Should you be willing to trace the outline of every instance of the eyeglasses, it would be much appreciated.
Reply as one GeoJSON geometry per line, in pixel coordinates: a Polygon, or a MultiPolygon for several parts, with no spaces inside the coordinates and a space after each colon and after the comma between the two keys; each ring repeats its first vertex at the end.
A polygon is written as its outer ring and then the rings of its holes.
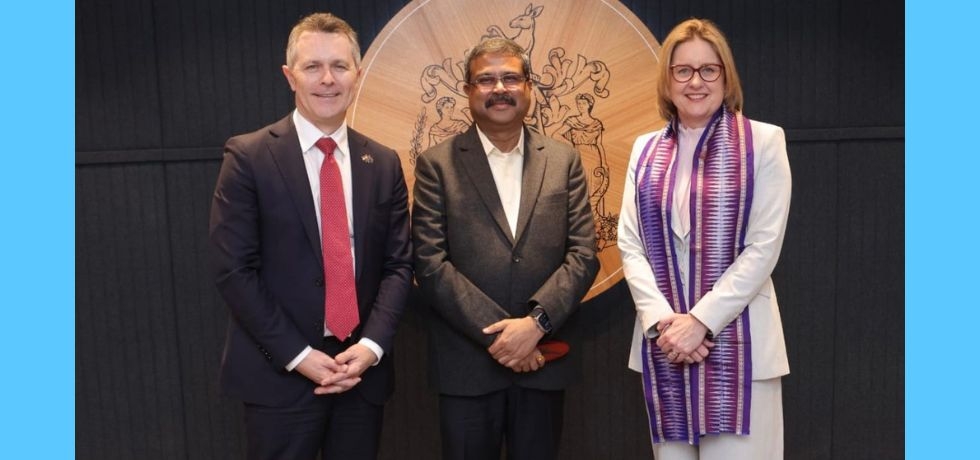
{"type": "Polygon", "coordinates": [[[704,82],[714,82],[722,75],[723,65],[719,64],[705,64],[698,68],[695,68],[688,65],[674,65],[670,66],[671,75],[673,79],[679,83],[685,83],[691,80],[696,72],[704,82]]]}
{"type": "Polygon", "coordinates": [[[506,89],[516,89],[528,79],[525,76],[514,73],[509,73],[500,76],[488,75],[482,75],[475,77],[471,83],[483,90],[490,90],[496,87],[498,82],[502,83],[506,89]]]}

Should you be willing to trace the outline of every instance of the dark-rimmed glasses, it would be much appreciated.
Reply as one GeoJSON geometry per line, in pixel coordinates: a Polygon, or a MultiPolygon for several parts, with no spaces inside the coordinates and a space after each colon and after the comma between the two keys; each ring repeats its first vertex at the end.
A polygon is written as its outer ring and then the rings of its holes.
{"type": "Polygon", "coordinates": [[[679,83],[685,83],[691,80],[696,72],[704,82],[714,82],[722,75],[724,67],[720,64],[706,64],[697,68],[687,65],[674,65],[670,66],[670,72],[673,79],[679,83]]]}
{"type": "Polygon", "coordinates": [[[509,73],[500,76],[488,75],[482,75],[475,77],[471,83],[472,84],[483,90],[490,90],[496,87],[498,82],[502,83],[506,89],[516,89],[528,79],[521,74],[509,73]]]}

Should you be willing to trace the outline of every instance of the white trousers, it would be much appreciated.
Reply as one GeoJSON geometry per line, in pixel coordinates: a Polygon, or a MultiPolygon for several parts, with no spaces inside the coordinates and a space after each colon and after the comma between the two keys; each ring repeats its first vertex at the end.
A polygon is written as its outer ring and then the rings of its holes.
{"type": "Polygon", "coordinates": [[[783,460],[783,417],[781,387],[781,377],[767,380],[753,381],[751,386],[750,433],[747,437],[730,434],[708,435],[701,438],[699,446],[694,446],[682,441],[659,443],[653,445],[654,456],[656,460],[783,460]]]}

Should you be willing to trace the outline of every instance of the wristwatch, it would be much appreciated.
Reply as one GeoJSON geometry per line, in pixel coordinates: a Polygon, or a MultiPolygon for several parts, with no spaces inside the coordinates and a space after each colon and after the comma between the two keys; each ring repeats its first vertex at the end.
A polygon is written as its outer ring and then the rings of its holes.
{"type": "Polygon", "coordinates": [[[536,306],[532,310],[528,316],[535,320],[535,322],[538,328],[547,335],[551,333],[553,329],[550,320],[546,311],[540,306],[536,306]]]}

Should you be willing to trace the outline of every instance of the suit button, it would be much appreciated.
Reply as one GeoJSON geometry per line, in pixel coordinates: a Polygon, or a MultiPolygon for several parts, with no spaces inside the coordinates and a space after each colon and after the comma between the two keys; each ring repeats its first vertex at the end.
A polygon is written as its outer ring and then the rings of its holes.
{"type": "Polygon", "coordinates": [[[516,263],[520,263],[522,259],[518,256],[514,256],[512,259],[513,262],[516,263]]]}
{"type": "Polygon", "coordinates": [[[264,347],[260,346],[258,346],[259,349],[264,356],[268,361],[271,361],[272,359],[271,355],[264,347]]]}
{"type": "Polygon", "coordinates": [[[315,279],[314,280],[314,286],[319,287],[323,287],[324,283],[322,278],[317,278],[315,279]]]}

